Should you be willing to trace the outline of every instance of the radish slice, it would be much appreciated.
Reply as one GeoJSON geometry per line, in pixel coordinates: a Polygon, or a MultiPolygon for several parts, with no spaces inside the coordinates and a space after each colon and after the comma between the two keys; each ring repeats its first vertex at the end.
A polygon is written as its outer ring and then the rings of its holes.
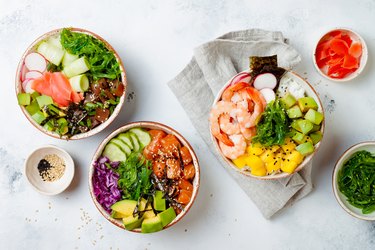
{"type": "Polygon", "coordinates": [[[275,88],[277,84],[277,80],[275,76],[271,73],[265,73],[257,76],[256,77],[253,84],[256,89],[260,90],[264,88],[268,88],[273,89],[275,88]]]}
{"type": "Polygon", "coordinates": [[[31,71],[36,71],[43,72],[46,70],[47,64],[45,59],[41,54],[34,52],[29,54],[28,54],[25,59],[25,64],[28,70],[29,69],[31,71]]]}
{"type": "Polygon", "coordinates": [[[241,73],[240,73],[233,77],[230,84],[233,84],[239,82],[243,82],[250,83],[251,77],[249,73],[243,72],[241,73]]]}
{"type": "Polygon", "coordinates": [[[274,100],[275,100],[276,96],[274,91],[272,90],[274,89],[268,88],[264,88],[260,90],[260,92],[263,96],[265,99],[267,104],[274,100]]]}
{"type": "Polygon", "coordinates": [[[27,72],[27,68],[26,68],[25,64],[23,64],[21,70],[20,80],[23,81],[25,80],[25,76],[27,72]]]}
{"type": "Polygon", "coordinates": [[[24,91],[26,92],[24,93],[31,93],[35,92],[35,90],[31,88],[31,87],[33,80],[31,79],[26,79],[26,80],[22,82],[22,86],[24,91]]]}
{"type": "Polygon", "coordinates": [[[25,74],[25,79],[33,79],[38,78],[44,75],[40,72],[38,71],[30,71],[25,74]]]}

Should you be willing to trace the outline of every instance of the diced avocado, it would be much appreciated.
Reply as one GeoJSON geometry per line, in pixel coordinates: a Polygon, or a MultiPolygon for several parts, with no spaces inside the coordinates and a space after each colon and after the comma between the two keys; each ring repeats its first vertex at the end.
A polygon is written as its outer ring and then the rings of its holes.
{"type": "Polygon", "coordinates": [[[301,144],[296,147],[296,150],[304,156],[305,156],[314,152],[314,147],[312,142],[307,142],[302,144],[301,144]]]}
{"type": "Polygon", "coordinates": [[[29,105],[31,102],[31,97],[29,93],[20,93],[17,96],[19,106],[20,105],[24,105],[22,106],[29,105]]]}
{"type": "Polygon", "coordinates": [[[310,136],[310,137],[314,145],[318,143],[322,138],[323,135],[322,135],[321,131],[317,131],[308,135],[310,136]]]}
{"type": "Polygon", "coordinates": [[[312,133],[318,131],[320,131],[321,127],[320,125],[313,124],[313,129],[309,132],[312,133]]]}
{"type": "Polygon", "coordinates": [[[286,109],[288,109],[293,106],[296,102],[296,100],[294,96],[289,93],[288,94],[281,98],[281,100],[284,105],[286,109]]]}
{"type": "Polygon", "coordinates": [[[302,113],[298,105],[296,105],[292,107],[286,111],[289,118],[294,119],[294,118],[298,118],[302,117],[303,114],[302,113]]]}
{"type": "Polygon", "coordinates": [[[309,133],[312,129],[313,128],[313,124],[309,121],[304,119],[302,119],[298,121],[298,124],[302,133],[305,134],[309,133]]]}
{"type": "Polygon", "coordinates": [[[36,99],[40,108],[41,108],[48,105],[53,104],[53,99],[49,96],[45,95],[41,95],[41,96],[36,97],[36,99]]]}
{"type": "Polygon", "coordinates": [[[296,132],[292,138],[293,140],[299,144],[302,144],[304,140],[305,135],[301,133],[297,132],[296,132]]]}
{"type": "Polygon", "coordinates": [[[32,94],[31,92],[31,98],[34,100],[39,96],[41,95],[37,92],[35,90],[32,94]]]}
{"type": "Polygon", "coordinates": [[[160,217],[159,216],[155,216],[155,217],[144,219],[142,223],[141,229],[142,233],[150,233],[159,231],[163,229],[163,225],[160,217]]]}
{"type": "Polygon", "coordinates": [[[303,113],[307,112],[310,109],[318,110],[318,106],[314,98],[310,97],[301,97],[303,98],[299,98],[298,101],[297,101],[300,108],[303,113]]]}
{"type": "Polygon", "coordinates": [[[127,216],[119,212],[113,211],[112,209],[111,217],[117,219],[123,218],[127,217],[127,216]]]}
{"type": "Polygon", "coordinates": [[[170,223],[176,218],[176,214],[173,208],[171,207],[168,208],[168,209],[158,214],[157,216],[161,219],[162,225],[164,227],[170,223]]]}
{"type": "Polygon", "coordinates": [[[60,118],[57,121],[58,126],[59,124],[59,134],[63,135],[67,133],[69,129],[68,127],[68,123],[66,119],[64,118],[60,118]]]}
{"type": "Polygon", "coordinates": [[[122,218],[125,229],[129,230],[133,230],[133,229],[141,227],[142,221],[143,221],[143,217],[141,218],[140,219],[138,215],[134,217],[132,215],[122,218]]]}
{"type": "Polygon", "coordinates": [[[128,216],[132,215],[135,208],[137,204],[137,201],[133,200],[121,200],[112,205],[111,208],[114,211],[122,214],[126,216],[128,216]]]}
{"type": "Polygon", "coordinates": [[[112,138],[110,142],[115,144],[128,156],[130,155],[132,151],[131,150],[129,146],[121,140],[117,138],[112,138]]]}
{"type": "Polygon", "coordinates": [[[31,116],[35,114],[36,112],[40,111],[40,108],[36,100],[33,100],[30,105],[26,106],[26,108],[25,108],[31,116]]]}
{"type": "Polygon", "coordinates": [[[321,121],[322,123],[323,118],[323,114],[319,112],[312,109],[309,109],[305,115],[304,118],[307,120],[311,121],[313,124],[320,125],[321,121]]]}
{"type": "Polygon", "coordinates": [[[153,210],[151,206],[151,204],[147,204],[147,201],[143,198],[142,197],[139,207],[139,211],[145,211],[143,215],[143,216],[145,219],[155,217],[156,215],[153,210]],[[146,208],[146,204],[147,206],[147,207],[146,208]]]}
{"type": "Polygon", "coordinates": [[[293,120],[290,126],[296,130],[296,131],[301,132],[302,132],[301,128],[299,124],[299,121],[303,120],[301,119],[296,119],[298,120],[293,120]]]}
{"type": "Polygon", "coordinates": [[[164,211],[166,208],[166,202],[165,198],[163,198],[164,195],[162,191],[157,190],[155,193],[153,203],[155,210],[160,211],[164,211]]]}
{"type": "Polygon", "coordinates": [[[46,130],[51,131],[55,130],[54,129],[53,122],[53,120],[50,120],[43,126],[46,130]]]}
{"type": "Polygon", "coordinates": [[[39,110],[39,111],[36,112],[32,115],[31,115],[34,121],[38,123],[39,124],[41,124],[46,118],[43,113],[43,112],[39,110]]]}
{"type": "Polygon", "coordinates": [[[108,143],[104,149],[102,155],[107,157],[112,161],[126,161],[127,157],[126,155],[116,144],[112,143],[108,143]]]}

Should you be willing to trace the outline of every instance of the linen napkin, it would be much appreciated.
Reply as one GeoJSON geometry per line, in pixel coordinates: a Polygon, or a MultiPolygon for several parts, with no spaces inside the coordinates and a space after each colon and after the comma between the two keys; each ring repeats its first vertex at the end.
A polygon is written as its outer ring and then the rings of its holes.
{"type": "Polygon", "coordinates": [[[287,178],[279,180],[259,180],[245,176],[231,168],[216,151],[210,137],[209,122],[209,113],[215,97],[224,84],[237,73],[249,68],[249,56],[268,56],[277,54],[279,66],[289,69],[301,61],[298,51],[289,45],[281,32],[274,32],[258,29],[251,29],[228,33],[194,49],[194,55],[190,62],[168,85],[175,95],[186,112],[196,129],[200,134],[212,153],[216,156],[223,166],[256,205],[265,218],[269,219],[282,208],[289,206],[309,193],[312,189],[311,171],[312,165],[307,166],[301,171],[287,178]]]}

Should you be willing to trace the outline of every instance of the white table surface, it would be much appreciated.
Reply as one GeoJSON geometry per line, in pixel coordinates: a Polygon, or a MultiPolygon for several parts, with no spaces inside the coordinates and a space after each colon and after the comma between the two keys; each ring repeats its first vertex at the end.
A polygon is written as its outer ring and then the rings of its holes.
{"type": "Polygon", "coordinates": [[[10,1],[0,0],[0,71],[3,77],[0,82],[0,249],[251,249],[375,249],[375,224],[352,218],[336,203],[331,186],[331,175],[334,164],[343,151],[351,145],[364,140],[375,140],[375,74],[372,70],[375,47],[375,2],[370,0],[302,1],[294,0],[242,1],[238,0],[226,1],[213,0],[209,1],[155,1],[70,1],[10,1]],[[178,101],[166,85],[190,60],[193,48],[226,32],[249,28],[260,28],[281,31],[302,54],[303,60],[295,70],[309,80],[319,93],[326,109],[326,131],[323,144],[314,161],[313,177],[315,189],[312,193],[292,207],[284,210],[271,220],[265,220],[252,202],[211,155],[184,112],[178,101]],[[112,44],[122,58],[127,71],[130,93],[134,93],[135,98],[126,102],[121,113],[114,123],[98,135],[84,140],[67,142],[47,137],[34,128],[25,118],[17,104],[14,88],[14,80],[17,64],[25,48],[38,36],[50,30],[67,26],[73,26],[88,29],[99,34],[112,44]],[[197,153],[201,164],[201,187],[195,204],[186,216],[177,224],[168,230],[153,235],[145,235],[130,233],[115,227],[104,219],[95,208],[88,193],[88,173],[89,163],[96,148],[106,135],[123,124],[138,120],[150,120],[162,122],[175,128],[191,142],[197,153]],[[314,44],[323,30],[338,26],[349,27],[360,33],[367,42],[369,49],[369,59],[366,69],[358,79],[347,83],[335,83],[325,80],[315,71],[311,58],[314,44]],[[72,184],[66,192],[54,197],[40,195],[29,186],[23,173],[23,161],[33,149],[45,144],[54,144],[66,149],[74,158],[76,165],[76,174],[72,184]]]}

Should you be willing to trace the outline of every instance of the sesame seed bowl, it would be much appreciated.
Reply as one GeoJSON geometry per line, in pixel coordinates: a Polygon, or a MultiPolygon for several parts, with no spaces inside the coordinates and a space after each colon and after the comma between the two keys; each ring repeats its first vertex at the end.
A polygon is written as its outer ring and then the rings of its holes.
{"type": "Polygon", "coordinates": [[[40,193],[46,195],[55,195],[64,191],[70,184],[74,176],[74,162],[70,155],[64,150],[52,145],[46,145],[35,150],[29,155],[24,164],[24,169],[26,177],[31,186],[40,193]]]}
{"type": "Polygon", "coordinates": [[[89,191],[95,205],[101,214],[114,225],[132,232],[145,233],[153,233],[170,227],[182,219],[194,203],[199,188],[200,174],[198,159],[193,149],[186,139],[175,130],[165,125],[159,123],[146,121],[147,122],[135,122],[124,125],[113,132],[100,144],[94,155],[90,166],[89,177],[89,191]],[[129,176],[136,176],[133,180],[129,176]]]}

